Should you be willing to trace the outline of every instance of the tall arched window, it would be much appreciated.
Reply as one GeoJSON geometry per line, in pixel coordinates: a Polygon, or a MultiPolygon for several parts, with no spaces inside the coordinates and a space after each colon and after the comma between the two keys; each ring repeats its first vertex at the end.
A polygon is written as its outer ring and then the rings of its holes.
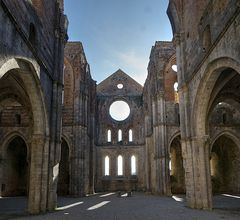
{"type": "Polygon", "coordinates": [[[105,176],[109,176],[110,165],[108,164],[110,163],[109,160],[109,156],[106,156],[104,160],[104,174],[105,176]]]}
{"type": "Polygon", "coordinates": [[[136,157],[133,155],[131,158],[131,175],[136,175],[137,174],[136,167],[136,157]]]}
{"type": "Polygon", "coordinates": [[[118,131],[118,142],[122,141],[122,130],[120,128],[118,131]]]}
{"type": "Polygon", "coordinates": [[[129,142],[132,142],[133,140],[133,132],[131,128],[129,131],[129,142]]]}
{"type": "Polygon", "coordinates": [[[107,142],[111,142],[111,131],[110,128],[107,132],[107,142]]]}
{"type": "Polygon", "coordinates": [[[175,99],[175,103],[179,103],[178,89],[178,82],[175,82],[174,85],[174,89],[175,99]]]}
{"type": "Polygon", "coordinates": [[[120,154],[117,159],[117,174],[118,176],[122,176],[123,174],[123,158],[120,154]]]}

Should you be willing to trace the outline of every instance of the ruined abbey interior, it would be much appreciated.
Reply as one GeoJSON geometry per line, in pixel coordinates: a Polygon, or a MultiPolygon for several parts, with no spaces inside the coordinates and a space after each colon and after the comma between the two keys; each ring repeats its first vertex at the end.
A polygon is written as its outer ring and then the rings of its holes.
{"type": "Polygon", "coordinates": [[[57,195],[83,196],[97,192],[116,191],[140,191],[159,195],[186,194],[187,205],[192,208],[201,209],[213,209],[213,195],[220,193],[231,193],[240,194],[240,15],[240,0],[170,0],[167,12],[172,26],[173,38],[171,42],[156,41],[151,51],[145,84],[141,85],[120,69],[98,84],[92,79],[88,62],[81,42],[67,42],[68,19],[64,14],[64,0],[0,0],[0,160],[0,197],[26,196],[28,200],[28,212],[37,213],[52,210],[57,206],[57,195]],[[121,112],[125,108],[125,114],[119,117],[113,116],[113,112],[121,112]]]}

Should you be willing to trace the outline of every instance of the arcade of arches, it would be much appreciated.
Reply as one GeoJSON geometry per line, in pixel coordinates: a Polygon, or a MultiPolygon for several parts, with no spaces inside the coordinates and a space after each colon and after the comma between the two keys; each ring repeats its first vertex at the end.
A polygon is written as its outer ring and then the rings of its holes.
{"type": "Polygon", "coordinates": [[[185,194],[188,207],[200,209],[210,209],[214,207],[213,198],[214,194],[223,194],[240,195],[240,50],[240,7],[237,0],[227,1],[223,5],[211,0],[191,1],[191,7],[179,0],[169,0],[168,15],[173,29],[173,41],[157,41],[151,50],[147,77],[144,87],[120,69],[98,84],[92,79],[89,66],[81,42],[67,42],[67,20],[63,13],[63,0],[47,1],[43,4],[37,4],[32,1],[24,1],[14,4],[9,1],[1,0],[0,9],[0,16],[2,39],[0,45],[0,197],[23,196],[28,197],[28,212],[37,213],[55,209],[58,195],[82,196],[96,192],[109,191],[142,191],[160,195],[185,194]],[[30,16],[24,21],[15,4],[30,16]],[[57,16],[57,21],[53,28],[48,20],[57,16]],[[45,5],[49,8],[59,8],[50,13],[46,13],[45,5]],[[124,103],[127,111],[121,105],[111,109],[116,104],[124,103]],[[17,17],[18,22],[13,23],[13,17],[17,17]],[[32,24],[31,16],[37,20],[32,24]],[[15,36],[13,41],[8,35],[15,36]],[[114,111],[118,116],[112,115],[114,111]]]}

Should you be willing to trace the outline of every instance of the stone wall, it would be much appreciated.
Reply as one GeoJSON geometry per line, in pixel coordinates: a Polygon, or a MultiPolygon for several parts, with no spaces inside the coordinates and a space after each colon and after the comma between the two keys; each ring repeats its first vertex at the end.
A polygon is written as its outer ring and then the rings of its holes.
{"type": "Polygon", "coordinates": [[[143,171],[144,165],[144,148],[145,144],[144,137],[144,122],[142,119],[143,112],[142,91],[143,87],[121,70],[118,70],[102,82],[97,87],[97,108],[96,115],[97,119],[96,128],[96,187],[97,191],[124,190],[126,191],[131,190],[143,190],[144,186],[144,175],[143,171]],[[124,101],[130,106],[130,115],[124,120],[117,120],[113,119],[109,112],[110,105],[116,101],[124,101]],[[119,175],[117,172],[117,158],[120,154],[123,158],[123,174],[119,175]],[[107,155],[110,159],[110,171],[108,176],[104,172],[104,159],[107,155]],[[136,163],[137,171],[135,175],[131,174],[131,156],[136,156],[136,163]],[[118,141],[118,133],[120,129],[122,132],[122,139],[118,141]],[[129,131],[132,130],[132,140],[129,139],[129,131]],[[108,141],[108,131],[111,131],[111,137],[108,141]]]}
{"type": "Polygon", "coordinates": [[[70,176],[69,189],[69,195],[82,196],[93,192],[93,159],[95,120],[95,107],[96,83],[91,78],[89,66],[86,59],[82,45],[80,42],[68,42],[65,48],[64,86],[64,93],[62,109],[63,109],[63,131],[62,138],[68,143],[69,153],[70,151],[69,158],[65,160],[70,162],[68,175],[70,176]]]}
{"type": "MultiPolygon", "coordinates": [[[[7,154],[10,142],[18,138],[22,138],[28,147],[27,152],[29,164],[29,173],[26,181],[28,196],[28,211],[32,213],[54,209],[56,205],[56,179],[55,177],[60,155],[61,121],[61,98],[62,90],[63,50],[66,37],[67,21],[57,1],[34,1],[0,0],[0,33],[1,37],[0,48],[0,110],[1,116],[0,133],[0,137],[2,141],[0,145],[0,156],[2,161],[12,163],[7,154]]],[[[0,176],[1,194],[7,189],[5,181],[2,177],[7,175],[6,171],[3,167],[5,163],[0,164],[0,176]]],[[[12,186],[10,191],[14,192],[16,186],[12,186]]],[[[15,182],[13,178],[10,182],[15,182]]]]}
{"type": "Polygon", "coordinates": [[[146,147],[145,160],[149,162],[146,163],[146,168],[147,190],[158,194],[167,195],[171,195],[171,187],[169,166],[170,150],[171,142],[176,134],[179,134],[178,105],[178,92],[174,90],[174,85],[177,81],[177,74],[171,67],[176,64],[175,50],[172,42],[156,42],[156,44],[152,47],[148,69],[148,76],[144,86],[143,98],[145,107],[145,127],[147,128],[145,133],[146,141],[146,147]]]}
{"type": "MultiPolygon", "coordinates": [[[[171,0],[169,3],[168,14],[172,24],[177,57],[180,106],[180,122],[186,185],[187,202],[190,207],[197,208],[211,209],[213,205],[212,202],[212,166],[209,160],[211,152],[211,147],[219,138],[228,137],[238,146],[239,140],[238,129],[235,123],[230,123],[229,112],[224,116],[220,116],[229,126],[219,123],[216,124],[220,109],[219,107],[214,108],[222,103],[226,103],[237,112],[239,108],[239,93],[237,90],[240,82],[239,55],[239,41],[240,27],[239,23],[240,19],[240,14],[239,1],[235,0],[223,1],[189,1],[188,4],[178,0],[171,0]]],[[[239,183],[239,174],[237,171],[235,181],[239,183]]],[[[218,154],[219,165],[220,167],[222,158],[218,154]]],[[[235,187],[235,191],[240,190],[235,187]]]]}

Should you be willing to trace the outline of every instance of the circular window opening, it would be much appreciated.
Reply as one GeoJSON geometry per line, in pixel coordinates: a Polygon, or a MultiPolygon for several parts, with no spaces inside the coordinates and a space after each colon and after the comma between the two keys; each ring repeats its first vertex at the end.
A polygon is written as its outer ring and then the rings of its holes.
{"type": "Polygon", "coordinates": [[[118,89],[122,89],[123,88],[123,84],[118,84],[117,87],[118,89]]]}
{"type": "Polygon", "coordinates": [[[110,116],[115,120],[119,121],[123,121],[123,120],[127,119],[130,113],[130,108],[128,104],[124,101],[116,101],[112,103],[109,109],[110,116]]]}

